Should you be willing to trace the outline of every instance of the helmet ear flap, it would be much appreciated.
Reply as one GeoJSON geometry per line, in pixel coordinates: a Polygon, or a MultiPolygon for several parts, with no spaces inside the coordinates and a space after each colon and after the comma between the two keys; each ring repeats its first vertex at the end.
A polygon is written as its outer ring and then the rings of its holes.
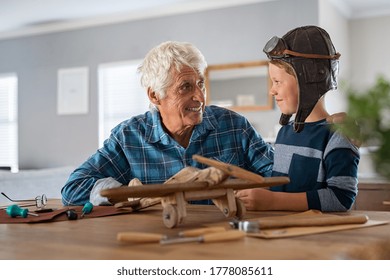
{"type": "Polygon", "coordinates": [[[294,121],[294,131],[298,133],[302,131],[304,127],[305,121],[308,116],[311,112],[311,111],[314,106],[314,105],[309,109],[303,109],[302,107],[300,110],[299,108],[294,121]]]}
{"type": "Polygon", "coordinates": [[[280,125],[287,125],[292,115],[283,114],[282,112],[279,122],[280,125]]]}

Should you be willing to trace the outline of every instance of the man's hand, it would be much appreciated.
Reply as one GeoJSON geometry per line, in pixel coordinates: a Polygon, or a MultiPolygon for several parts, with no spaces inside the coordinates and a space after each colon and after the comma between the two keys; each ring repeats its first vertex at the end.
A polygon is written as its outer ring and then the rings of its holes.
{"type": "MultiPolygon", "coordinates": [[[[338,125],[340,126],[346,123],[347,115],[345,112],[339,112],[341,113],[336,113],[329,116],[326,119],[328,123],[338,125]]],[[[358,139],[354,139],[350,137],[348,137],[349,141],[354,145],[359,148],[362,144],[362,142],[358,139]]],[[[359,132],[359,126],[356,122],[356,128],[359,132]]]]}
{"type": "Polygon", "coordinates": [[[340,124],[344,123],[345,120],[347,116],[348,115],[344,112],[340,112],[331,115],[326,118],[327,122],[331,124],[340,124]]]}

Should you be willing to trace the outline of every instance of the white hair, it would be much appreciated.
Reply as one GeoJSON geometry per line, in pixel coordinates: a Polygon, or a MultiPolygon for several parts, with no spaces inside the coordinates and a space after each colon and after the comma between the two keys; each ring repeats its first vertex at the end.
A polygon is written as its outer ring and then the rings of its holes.
{"type": "MultiPolygon", "coordinates": [[[[162,99],[165,98],[166,92],[166,88],[171,85],[172,81],[169,73],[171,68],[175,67],[177,71],[181,70],[183,66],[188,66],[203,75],[207,66],[207,63],[202,53],[192,44],[185,42],[180,42],[168,41],[161,44],[149,51],[142,63],[138,68],[138,71],[141,75],[141,84],[146,90],[150,88],[152,90],[162,99]]],[[[156,109],[156,107],[151,104],[151,109],[156,109]]]]}

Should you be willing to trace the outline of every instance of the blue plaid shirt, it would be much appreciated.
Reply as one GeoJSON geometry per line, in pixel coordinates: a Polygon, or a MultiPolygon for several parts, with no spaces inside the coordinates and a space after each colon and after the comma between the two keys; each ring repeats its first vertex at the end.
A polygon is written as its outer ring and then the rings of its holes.
{"type": "Polygon", "coordinates": [[[127,185],[132,178],[137,178],[144,184],[155,184],[164,182],[185,167],[190,166],[201,168],[208,167],[193,160],[191,156],[195,154],[232,164],[264,176],[271,176],[274,152],[272,147],[266,143],[246,118],[230,110],[214,106],[206,106],[202,122],[194,128],[188,147],[184,148],[180,145],[163,130],[159,113],[155,111],[136,116],[121,123],[113,129],[110,136],[98,151],[72,173],[62,190],[63,205],[83,205],[88,201],[91,190],[97,180],[110,177],[114,179],[123,185],[127,185]]]}

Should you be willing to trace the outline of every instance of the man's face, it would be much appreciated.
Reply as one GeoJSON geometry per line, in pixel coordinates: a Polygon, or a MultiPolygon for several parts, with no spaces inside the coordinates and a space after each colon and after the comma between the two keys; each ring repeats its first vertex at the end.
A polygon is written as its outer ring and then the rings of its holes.
{"type": "Polygon", "coordinates": [[[158,107],[161,115],[164,126],[172,133],[176,133],[184,129],[190,128],[202,122],[203,114],[205,106],[205,96],[204,77],[188,66],[184,66],[179,73],[174,67],[170,71],[173,83],[166,89],[166,95],[164,99],[161,99],[158,107]]]}
{"type": "Polygon", "coordinates": [[[287,73],[284,69],[272,64],[269,64],[269,72],[272,83],[270,94],[274,97],[277,104],[283,114],[290,115],[296,113],[298,104],[298,85],[296,80],[294,76],[287,73]]]}

